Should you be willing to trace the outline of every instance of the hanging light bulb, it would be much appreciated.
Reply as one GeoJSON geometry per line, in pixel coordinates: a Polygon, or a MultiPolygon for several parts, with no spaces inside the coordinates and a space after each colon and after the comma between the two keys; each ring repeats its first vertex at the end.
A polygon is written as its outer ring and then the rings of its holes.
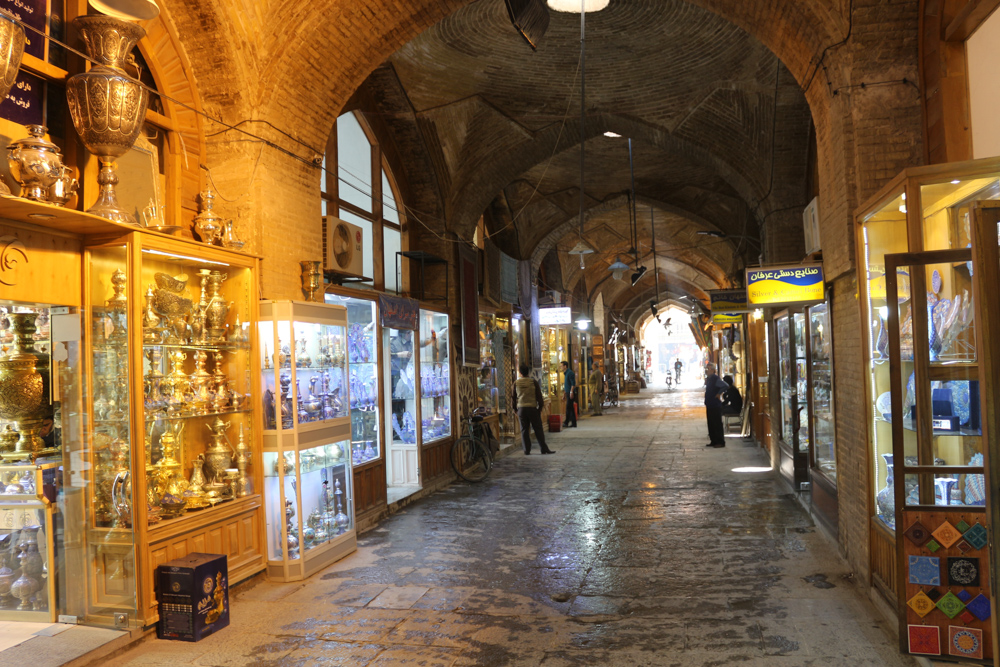
{"type": "Polygon", "coordinates": [[[612,272],[613,279],[620,280],[623,278],[625,272],[630,269],[629,265],[622,262],[619,257],[616,256],[616,261],[607,268],[612,272]]]}
{"type": "Polygon", "coordinates": [[[584,259],[584,255],[594,253],[594,249],[590,245],[585,242],[581,236],[577,243],[568,253],[572,255],[579,255],[581,269],[585,269],[584,259]]]}

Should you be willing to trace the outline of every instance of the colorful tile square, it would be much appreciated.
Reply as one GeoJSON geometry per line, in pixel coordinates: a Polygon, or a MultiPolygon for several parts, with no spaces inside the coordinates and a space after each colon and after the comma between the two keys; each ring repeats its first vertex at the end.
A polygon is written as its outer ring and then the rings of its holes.
{"type": "Polygon", "coordinates": [[[964,533],[971,527],[968,523],[963,520],[954,526],[959,532],[964,533]]]}
{"type": "Polygon", "coordinates": [[[909,571],[908,581],[912,584],[931,586],[937,586],[941,585],[940,569],[940,558],[910,555],[908,558],[909,571]]]}
{"type": "Polygon", "coordinates": [[[982,630],[970,627],[956,626],[949,626],[949,634],[948,651],[949,655],[962,657],[972,659],[983,659],[983,634],[982,630]]]}
{"type": "Polygon", "coordinates": [[[935,539],[945,548],[949,548],[962,538],[962,534],[948,521],[944,521],[932,534],[935,539]]]}
{"type": "Polygon", "coordinates": [[[949,585],[954,586],[969,586],[978,587],[980,584],[980,567],[978,558],[960,557],[949,557],[947,560],[948,576],[949,585]]]}
{"type": "Polygon", "coordinates": [[[968,603],[968,601],[972,599],[973,596],[966,590],[962,589],[955,595],[964,603],[968,603]]]}
{"type": "Polygon", "coordinates": [[[908,528],[903,534],[917,547],[923,546],[930,538],[930,533],[918,520],[908,528]]]}
{"type": "Polygon", "coordinates": [[[958,542],[956,546],[963,554],[967,553],[973,550],[973,548],[967,541],[963,539],[958,542]]]}
{"type": "Polygon", "coordinates": [[[934,610],[935,606],[934,601],[929,598],[923,591],[920,591],[909,600],[908,599],[907,604],[919,617],[923,618],[929,613],[934,610]]]}
{"type": "Polygon", "coordinates": [[[985,621],[990,618],[991,614],[990,600],[983,595],[981,593],[968,603],[967,603],[966,607],[975,617],[981,621],[985,621]]]}
{"type": "Polygon", "coordinates": [[[960,613],[961,613],[965,606],[954,594],[949,591],[936,603],[937,608],[942,611],[945,615],[952,619],[960,613]]]}
{"type": "Polygon", "coordinates": [[[972,615],[967,609],[961,613],[958,617],[963,623],[968,624],[976,620],[974,615],[972,615]]]}
{"type": "Polygon", "coordinates": [[[934,540],[932,539],[926,543],[925,547],[933,553],[942,547],[934,540]]]}
{"type": "Polygon", "coordinates": [[[936,602],[941,596],[941,592],[936,589],[932,589],[928,591],[927,590],[926,594],[932,601],[936,602]]]}
{"type": "Polygon", "coordinates": [[[921,655],[941,655],[940,636],[940,629],[936,626],[914,625],[908,625],[908,643],[909,653],[921,655]]]}
{"type": "Polygon", "coordinates": [[[981,524],[977,523],[970,528],[963,536],[966,541],[975,549],[981,549],[986,546],[988,539],[988,534],[986,529],[981,524]]]}

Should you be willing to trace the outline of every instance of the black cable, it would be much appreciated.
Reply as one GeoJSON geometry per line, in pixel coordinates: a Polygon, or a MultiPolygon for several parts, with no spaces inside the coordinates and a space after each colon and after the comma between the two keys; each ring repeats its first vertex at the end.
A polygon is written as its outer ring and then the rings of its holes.
{"type": "Polygon", "coordinates": [[[841,41],[827,47],[823,50],[814,70],[807,83],[803,88],[803,94],[807,93],[820,67],[821,67],[826,54],[830,49],[841,46],[847,42],[851,35],[853,27],[853,0],[850,0],[849,7],[849,22],[847,34],[841,41]]]}

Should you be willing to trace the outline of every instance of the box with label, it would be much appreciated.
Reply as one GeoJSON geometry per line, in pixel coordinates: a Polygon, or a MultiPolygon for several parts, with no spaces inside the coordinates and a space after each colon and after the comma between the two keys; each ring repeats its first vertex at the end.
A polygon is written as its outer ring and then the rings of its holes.
{"type": "Polygon", "coordinates": [[[157,594],[159,609],[158,638],[195,642],[229,625],[228,576],[227,559],[225,555],[192,553],[159,566],[157,570],[157,594]]]}

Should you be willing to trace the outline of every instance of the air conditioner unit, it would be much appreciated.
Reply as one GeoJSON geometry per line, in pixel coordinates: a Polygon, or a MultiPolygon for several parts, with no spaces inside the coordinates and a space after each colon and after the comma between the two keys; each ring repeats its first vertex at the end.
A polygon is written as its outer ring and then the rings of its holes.
{"type": "Polygon", "coordinates": [[[344,221],[334,216],[323,216],[323,254],[324,268],[343,274],[363,277],[363,259],[364,255],[363,236],[361,227],[344,221]]]}
{"type": "Polygon", "coordinates": [[[803,212],[804,238],[805,248],[807,255],[821,250],[821,245],[819,229],[818,204],[818,197],[814,197],[806,206],[803,212]]]}

